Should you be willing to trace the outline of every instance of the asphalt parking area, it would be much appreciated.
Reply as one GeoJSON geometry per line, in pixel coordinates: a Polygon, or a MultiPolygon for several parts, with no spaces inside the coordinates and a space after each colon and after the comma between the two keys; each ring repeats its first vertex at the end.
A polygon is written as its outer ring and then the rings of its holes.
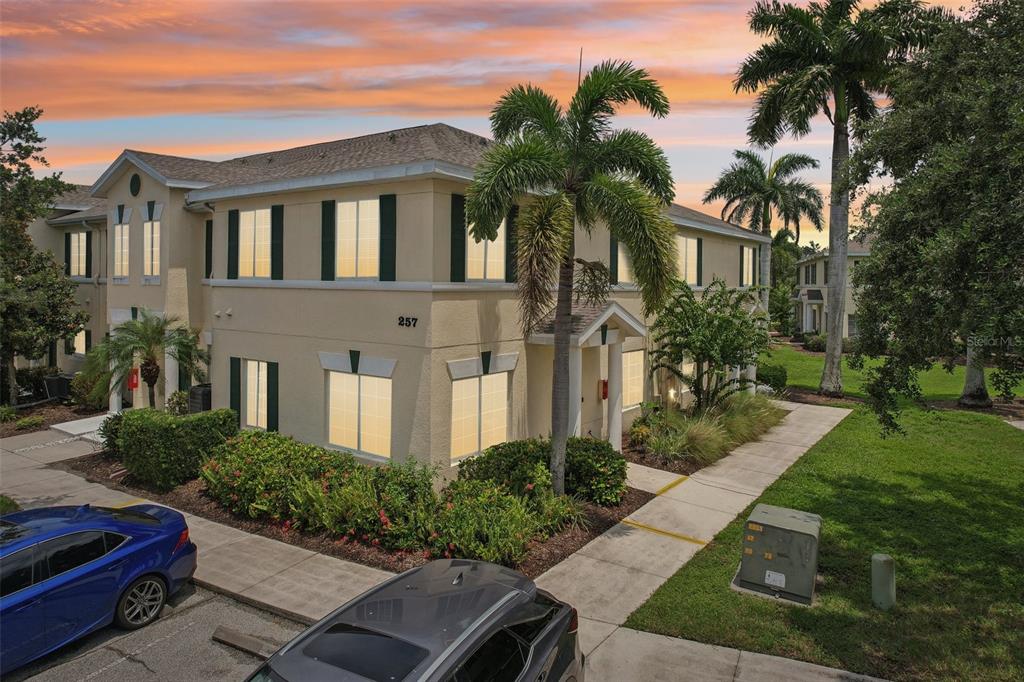
{"type": "Polygon", "coordinates": [[[282,644],[304,629],[303,625],[238,602],[219,594],[188,585],[172,602],[173,613],[166,613],[151,625],[133,632],[107,627],[6,676],[5,681],[27,680],[71,682],[124,682],[128,680],[173,680],[177,681],[242,680],[261,664],[257,658],[211,640],[211,636],[218,626],[226,626],[276,646],[282,644]]]}

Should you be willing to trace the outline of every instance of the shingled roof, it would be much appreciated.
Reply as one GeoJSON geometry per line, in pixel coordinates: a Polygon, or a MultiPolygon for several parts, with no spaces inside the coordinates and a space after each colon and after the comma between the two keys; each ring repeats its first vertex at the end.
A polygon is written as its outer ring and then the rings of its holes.
{"type": "Polygon", "coordinates": [[[711,228],[716,231],[729,233],[738,236],[757,239],[763,241],[769,240],[761,233],[720,219],[705,213],[677,204],[672,204],[667,211],[669,216],[684,224],[695,223],[699,226],[711,228]]]}

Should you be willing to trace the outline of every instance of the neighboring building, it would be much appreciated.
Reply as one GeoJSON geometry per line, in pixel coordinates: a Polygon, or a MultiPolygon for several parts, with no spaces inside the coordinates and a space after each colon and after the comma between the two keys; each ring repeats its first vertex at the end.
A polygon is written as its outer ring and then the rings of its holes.
{"type": "MultiPolygon", "coordinates": [[[[464,220],[464,193],[489,140],[446,125],[434,124],[216,162],[125,150],[92,187],[92,195],[105,201],[108,239],[96,241],[109,264],[104,325],[117,326],[141,306],[179,318],[197,329],[210,352],[213,406],[237,408],[243,427],[275,429],[304,441],[350,450],[366,461],[417,459],[446,468],[496,442],[549,433],[553,346],[550,324],[524,340],[517,307],[512,212],[495,241],[477,244],[467,236],[464,220]]],[[[606,306],[575,309],[571,356],[571,421],[575,433],[616,438],[651,389],[646,378],[646,326],[626,255],[603,228],[577,234],[577,257],[608,262],[616,285],[606,306]]],[[[757,278],[757,252],[766,237],[681,206],[672,206],[667,214],[678,227],[680,276],[698,289],[717,275],[733,286],[750,286],[757,278]]],[[[164,394],[187,384],[166,358],[164,394]]]]}
{"type": "MultiPolygon", "coordinates": [[[[797,286],[793,296],[796,331],[800,333],[825,334],[830,324],[828,306],[828,274],[827,270],[828,250],[802,258],[797,264],[797,286]]],[[[871,237],[862,236],[858,238],[851,238],[848,243],[848,259],[845,316],[843,323],[843,337],[852,337],[857,335],[857,307],[852,284],[852,275],[857,263],[870,255],[871,237]]]]}

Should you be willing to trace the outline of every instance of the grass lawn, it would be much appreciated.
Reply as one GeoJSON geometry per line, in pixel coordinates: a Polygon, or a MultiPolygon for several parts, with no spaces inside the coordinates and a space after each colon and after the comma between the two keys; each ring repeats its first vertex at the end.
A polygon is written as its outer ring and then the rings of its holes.
{"type": "MultiPolygon", "coordinates": [[[[802,608],[736,593],[728,587],[739,562],[744,512],[628,618],[628,627],[747,650],[788,657],[897,680],[979,679],[1024,680],[1024,433],[991,416],[957,411],[926,411],[910,406],[901,417],[907,435],[881,439],[875,415],[861,405],[763,494],[760,502],[815,512],[823,516],[819,571],[825,579],[813,608],[802,608]],[[870,556],[877,551],[894,555],[897,569],[897,606],[887,614],[873,608],[870,599],[870,556]]],[[[936,378],[928,393],[954,396],[960,391],[955,379],[936,378]]],[[[791,368],[790,381],[804,381],[791,368]]]]}
{"type": "MultiPolygon", "coordinates": [[[[824,360],[824,355],[815,355],[799,351],[789,346],[775,345],[771,351],[766,363],[785,365],[788,373],[787,383],[791,386],[816,391],[819,387],[824,360]]],[[[938,364],[929,371],[918,375],[923,395],[927,400],[955,400],[959,397],[963,387],[965,367],[957,366],[951,374],[938,364]]],[[[842,373],[844,389],[847,395],[862,398],[866,397],[861,386],[865,373],[849,368],[844,356],[842,373]]],[[[866,360],[866,366],[881,365],[880,361],[866,360]]],[[[1017,395],[1024,395],[1024,385],[1018,387],[1017,395]]],[[[988,389],[992,390],[990,381],[988,389]]]]}

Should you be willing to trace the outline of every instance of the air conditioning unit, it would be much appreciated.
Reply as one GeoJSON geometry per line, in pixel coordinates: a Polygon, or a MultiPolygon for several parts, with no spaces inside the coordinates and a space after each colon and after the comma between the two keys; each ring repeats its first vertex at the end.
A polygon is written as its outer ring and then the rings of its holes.
{"type": "Polygon", "coordinates": [[[817,572],[821,517],[816,514],[758,503],[744,526],[741,563],[736,582],[740,588],[809,605],[813,598],[817,572]]]}
{"type": "Polygon", "coordinates": [[[192,414],[210,410],[212,401],[211,388],[211,384],[205,383],[192,386],[189,390],[189,413],[192,414]]]}

